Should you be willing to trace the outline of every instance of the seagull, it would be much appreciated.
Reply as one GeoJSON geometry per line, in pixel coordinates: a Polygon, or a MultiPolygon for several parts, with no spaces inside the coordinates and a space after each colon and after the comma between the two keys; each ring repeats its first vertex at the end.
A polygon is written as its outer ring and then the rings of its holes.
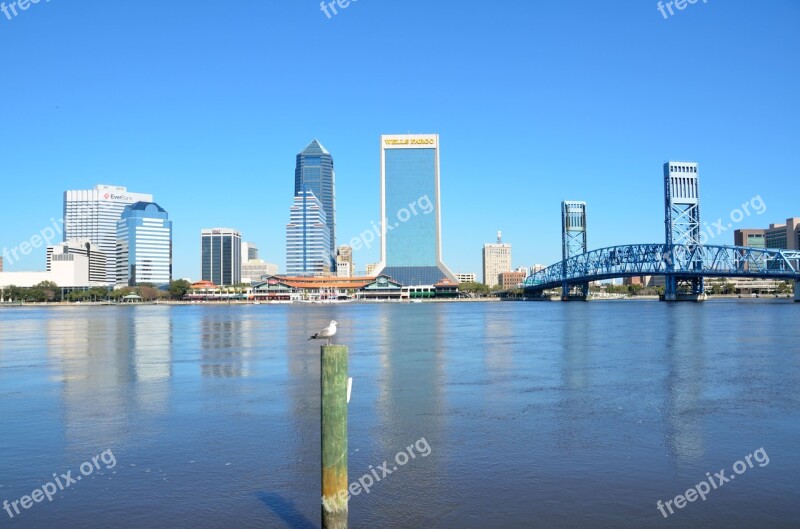
{"type": "Polygon", "coordinates": [[[337,331],[337,327],[338,323],[333,319],[328,326],[310,337],[309,340],[323,339],[327,339],[327,345],[331,345],[331,338],[335,335],[337,331]]]}

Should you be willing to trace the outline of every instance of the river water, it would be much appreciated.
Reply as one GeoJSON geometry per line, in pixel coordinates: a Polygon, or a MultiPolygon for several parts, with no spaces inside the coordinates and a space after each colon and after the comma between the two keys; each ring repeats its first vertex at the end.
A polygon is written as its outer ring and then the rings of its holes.
{"type": "Polygon", "coordinates": [[[305,339],[334,318],[340,323],[336,343],[348,344],[353,388],[349,411],[349,469],[351,482],[372,475],[373,486],[350,499],[350,528],[799,528],[800,522],[800,304],[765,299],[672,304],[644,301],[572,303],[454,303],[245,306],[230,305],[0,308],[0,501],[9,501],[9,510],[0,510],[0,528],[319,528],[319,344],[305,339]],[[74,483],[15,512],[13,502],[70,472],[74,483]],[[675,497],[712,479],[716,488],[678,509],[675,497]],[[657,507],[658,500],[671,503],[666,516],[657,507]],[[724,468],[724,480],[712,477],[724,468]]]}

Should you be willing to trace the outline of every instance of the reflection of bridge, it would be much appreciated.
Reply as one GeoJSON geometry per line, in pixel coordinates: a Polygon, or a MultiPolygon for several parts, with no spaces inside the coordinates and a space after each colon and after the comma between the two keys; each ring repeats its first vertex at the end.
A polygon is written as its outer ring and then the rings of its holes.
{"type": "Polygon", "coordinates": [[[703,277],[728,277],[785,279],[795,282],[795,301],[800,301],[800,251],[743,247],[703,245],[706,234],[700,231],[698,174],[696,164],[669,162],[665,167],[666,224],[667,244],[639,244],[618,246],[590,251],[586,250],[586,205],[582,202],[563,202],[562,209],[563,260],[528,277],[524,284],[525,296],[529,298],[542,298],[546,289],[561,288],[563,300],[587,299],[589,282],[614,278],[659,275],[666,276],[666,285],[664,299],[668,301],[705,300],[703,277]]]}

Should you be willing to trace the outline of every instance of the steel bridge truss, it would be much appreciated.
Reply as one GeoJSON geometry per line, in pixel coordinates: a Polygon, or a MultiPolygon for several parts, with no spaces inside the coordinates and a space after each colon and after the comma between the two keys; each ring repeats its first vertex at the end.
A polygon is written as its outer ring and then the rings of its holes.
{"type": "Polygon", "coordinates": [[[607,279],[651,275],[667,275],[667,284],[672,278],[677,282],[697,283],[704,277],[732,277],[786,279],[800,281],[800,251],[728,246],[647,244],[633,244],[599,249],[574,256],[529,276],[524,283],[525,294],[540,295],[544,290],[607,279]]]}

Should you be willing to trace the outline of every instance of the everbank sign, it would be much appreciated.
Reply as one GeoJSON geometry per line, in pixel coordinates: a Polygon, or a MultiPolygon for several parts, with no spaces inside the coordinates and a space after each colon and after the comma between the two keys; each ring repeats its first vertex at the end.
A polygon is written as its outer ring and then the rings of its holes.
{"type": "Polygon", "coordinates": [[[117,195],[110,193],[106,193],[102,196],[105,200],[118,201],[124,201],[129,202],[133,200],[133,197],[132,197],[125,195],[117,195]]]}

